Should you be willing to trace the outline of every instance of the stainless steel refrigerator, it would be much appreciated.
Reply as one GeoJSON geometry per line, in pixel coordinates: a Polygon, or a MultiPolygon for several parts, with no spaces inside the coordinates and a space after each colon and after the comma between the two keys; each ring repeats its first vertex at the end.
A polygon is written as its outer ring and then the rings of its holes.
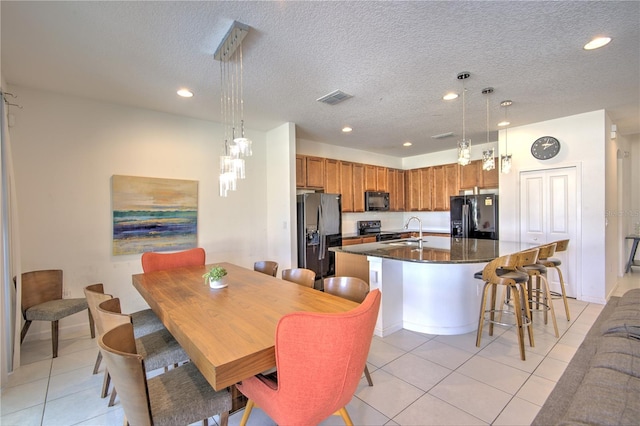
{"type": "Polygon", "coordinates": [[[316,280],[335,275],[335,253],[328,251],[330,247],[342,245],[341,228],[341,194],[310,193],[297,195],[297,229],[298,251],[298,266],[315,271],[316,275],[316,280]]]}
{"type": "Polygon", "coordinates": [[[450,196],[450,203],[451,227],[451,237],[471,238],[499,240],[498,195],[494,194],[482,194],[480,195],[472,195],[450,196]]]}

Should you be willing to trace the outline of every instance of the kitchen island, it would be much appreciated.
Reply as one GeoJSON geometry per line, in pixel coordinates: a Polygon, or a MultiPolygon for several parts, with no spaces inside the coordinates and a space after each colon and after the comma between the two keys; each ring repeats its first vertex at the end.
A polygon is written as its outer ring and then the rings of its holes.
{"type": "Polygon", "coordinates": [[[422,249],[416,239],[406,239],[331,248],[336,257],[336,275],[358,276],[368,282],[371,289],[379,288],[383,295],[375,334],[383,337],[403,328],[423,333],[445,335],[463,334],[476,330],[484,282],[474,278],[474,273],[482,270],[486,264],[497,257],[530,248],[532,244],[489,240],[430,236],[423,238],[422,249]]]}

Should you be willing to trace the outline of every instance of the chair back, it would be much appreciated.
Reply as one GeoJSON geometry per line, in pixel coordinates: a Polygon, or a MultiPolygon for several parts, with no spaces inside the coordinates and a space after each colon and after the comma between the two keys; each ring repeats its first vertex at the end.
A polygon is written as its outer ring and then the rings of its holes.
{"type": "Polygon", "coordinates": [[[40,270],[28,272],[22,274],[22,291],[21,304],[23,315],[27,310],[33,306],[50,301],[62,299],[63,293],[63,270],[40,270]]]}
{"type": "Polygon", "coordinates": [[[314,271],[308,269],[302,268],[295,268],[289,269],[282,270],[282,279],[302,285],[307,287],[314,288],[315,280],[316,275],[314,271]]]}
{"type": "Polygon", "coordinates": [[[515,282],[509,278],[501,277],[498,273],[499,270],[505,270],[514,271],[518,264],[519,256],[517,252],[499,257],[493,260],[486,265],[483,270],[482,277],[483,281],[500,285],[507,285],[515,282]]]}
{"type": "Polygon", "coordinates": [[[533,265],[537,263],[539,254],[539,248],[535,248],[516,253],[518,257],[517,264],[518,268],[529,265],[533,265]]]}
{"type": "Polygon", "coordinates": [[[539,261],[550,258],[552,256],[553,256],[556,250],[556,243],[550,243],[552,244],[548,244],[538,247],[539,249],[538,259],[539,261]]]}
{"type": "Polygon", "coordinates": [[[273,261],[259,261],[254,263],[254,270],[262,273],[276,277],[277,271],[279,266],[277,262],[273,261]]]}
{"type": "Polygon", "coordinates": [[[111,376],[120,398],[128,424],[135,425],[153,425],[143,358],[137,354],[132,324],[123,324],[105,333],[99,338],[98,343],[111,376]]]}
{"type": "Polygon", "coordinates": [[[274,409],[280,412],[272,416],[284,424],[318,424],[327,417],[343,407],[351,400],[356,389],[365,366],[380,305],[381,292],[377,289],[370,292],[364,302],[351,311],[335,314],[307,312],[293,312],[282,317],[277,325],[275,346],[278,377],[278,396],[279,402],[274,409]]]}
{"type": "Polygon", "coordinates": [[[556,243],[556,247],[555,251],[558,252],[566,251],[570,240],[568,239],[564,240],[560,240],[555,242],[556,243]]]}
{"type": "Polygon", "coordinates": [[[141,261],[144,273],[152,272],[188,266],[201,266],[205,265],[206,254],[203,248],[194,248],[189,250],[172,253],[166,253],[146,252],[142,254],[141,261]]]}
{"type": "Polygon", "coordinates": [[[98,329],[99,335],[103,335],[117,327],[124,324],[133,324],[130,315],[123,314],[121,313],[120,298],[112,298],[107,300],[106,300],[99,304],[96,310],[96,315],[95,319],[98,329]]]}
{"type": "Polygon", "coordinates": [[[324,279],[324,292],[335,295],[355,302],[360,303],[365,299],[369,291],[369,285],[361,279],[356,277],[332,277],[324,279]]]}
{"type": "Polygon", "coordinates": [[[98,336],[102,336],[105,331],[102,327],[103,323],[102,321],[98,320],[98,307],[101,303],[105,301],[113,298],[113,296],[109,294],[105,294],[103,285],[104,284],[100,283],[87,286],[83,289],[87,302],[90,311],[95,320],[96,326],[98,332],[98,336]]]}

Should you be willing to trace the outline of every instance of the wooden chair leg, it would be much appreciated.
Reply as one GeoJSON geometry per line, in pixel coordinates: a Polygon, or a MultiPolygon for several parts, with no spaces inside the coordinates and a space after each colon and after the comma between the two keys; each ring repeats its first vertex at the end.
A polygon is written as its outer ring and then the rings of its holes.
{"type": "Polygon", "coordinates": [[[365,363],[364,372],[365,376],[367,380],[369,386],[373,386],[372,378],[371,378],[369,370],[368,371],[368,367],[365,363]]]}
{"type": "Polygon", "coordinates": [[[98,373],[102,358],[102,354],[100,350],[98,352],[96,361],[94,367],[93,373],[94,375],[98,373]]]}
{"type": "MultiPolygon", "coordinates": [[[[513,286],[514,300],[514,305],[517,331],[518,335],[518,341],[521,360],[526,360],[524,345],[524,341],[523,324],[522,317],[521,298],[518,291],[517,286],[513,286]]],[[[527,299],[524,300],[525,306],[528,302],[527,299]]]]}
{"type": "Polygon", "coordinates": [[[224,413],[220,413],[220,426],[228,426],[229,412],[222,412],[224,413]]]}
{"type": "Polygon", "coordinates": [[[204,418],[202,422],[203,426],[208,426],[208,418],[204,418]]]}
{"type": "Polygon", "coordinates": [[[111,396],[108,405],[108,407],[110,407],[114,406],[115,402],[115,399],[117,395],[117,391],[115,387],[115,385],[112,390],[111,396]]]}
{"type": "Polygon", "coordinates": [[[566,315],[567,321],[570,321],[570,315],[569,308],[566,295],[565,285],[562,273],[560,269],[561,268],[555,267],[559,277],[559,279],[561,290],[561,294],[564,304],[566,315]]]}
{"type": "Polygon", "coordinates": [[[353,426],[353,423],[346,409],[346,407],[342,407],[341,409],[337,411],[334,415],[340,415],[347,426],[353,426]]]}
{"type": "Polygon", "coordinates": [[[533,347],[535,346],[533,331],[531,310],[529,308],[527,301],[529,297],[526,284],[521,285],[522,300],[521,307],[525,307],[524,308],[525,317],[529,323],[528,330],[527,328],[529,338],[530,346],[533,347]]]}
{"type": "Polygon", "coordinates": [[[21,332],[21,339],[20,343],[22,344],[23,341],[32,322],[33,321],[27,320],[24,324],[22,329],[21,332]]]}
{"type": "MultiPolygon", "coordinates": [[[[559,338],[559,333],[556,319],[555,315],[555,311],[549,287],[549,284],[545,276],[540,276],[540,278],[544,280],[544,286],[546,303],[548,304],[550,310],[556,338],[559,338]]],[[[547,311],[545,308],[545,313],[547,311]]]]}
{"type": "Polygon", "coordinates": [[[110,376],[108,372],[105,367],[105,370],[102,389],[101,392],[101,398],[105,398],[107,395],[110,382],[110,376]]]}
{"type": "Polygon", "coordinates": [[[95,323],[92,315],[90,310],[88,309],[87,308],[89,320],[89,324],[91,337],[92,339],[95,338],[95,323]]]}
{"type": "Polygon", "coordinates": [[[253,400],[249,399],[246,404],[244,413],[240,422],[240,426],[246,426],[248,419],[255,404],[254,404],[253,400]]]}
{"type": "Polygon", "coordinates": [[[477,330],[476,346],[480,348],[482,332],[484,320],[484,316],[486,307],[487,292],[489,283],[485,283],[483,290],[479,315],[478,329],[477,330]]]}
{"type": "Polygon", "coordinates": [[[51,322],[52,340],[52,346],[53,358],[57,358],[58,354],[58,339],[59,323],[57,320],[51,322]]]}
{"type": "Polygon", "coordinates": [[[497,286],[493,284],[491,286],[491,292],[490,311],[489,334],[489,336],[493,336],[494,324],[495,320],[496,298],[497,286]]]}

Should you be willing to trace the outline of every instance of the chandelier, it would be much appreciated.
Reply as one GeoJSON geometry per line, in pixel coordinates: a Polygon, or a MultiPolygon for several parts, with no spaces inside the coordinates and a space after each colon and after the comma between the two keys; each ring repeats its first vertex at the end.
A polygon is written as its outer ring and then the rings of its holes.
{"type": "Polygon", "coordinates": [[[465,116],[465,111],[466,107],[465,102],[465,95],[466,89],[464,83],[465,80],[470,77],[470,72],[462,72],[457,75],[457,78],[463,82],[462,99],[462,139],[458,141],[458,163],[462,166],[468,165],[470,162],[470,152],[471,140],[466,139],[465,116]]]}
{"type": "Polygon", "coordinates": [[[220,157],[219,192],[220,197],[226,197],[229,191],[235,191],[237,187],[237,179],[245,179],[245,162],[244,157],[252,156],[251,140],[245,137],[244,128],[243,72],[242,42],[249,30],[249,26],[236,21],[234,21],[214,54],[214,58],[220,62],[220,84],[221,95],[220,99],[221,119],[223,126],[223,151],[220,157]]]}
{"type": "MultiPolygon", "coordinates": [[[[508,126],[505,129],[505,154],[500,156],[501,172],[506,174],[510,172],[512,164],[512,156],[508,152],[508,126]]],[[[503,122],[498,124],[506,126],[510,124],[507,118],[507,108],[514,103],[510,100],[505,100],[500,103],[500,106],[505,108],[505,118],[503,122]]]]}
{"type": "MultiPolygon", "coordinates": [[[[495,167],[494,152],[494,148],[486,149],[483,150],[482,155],[482,169],[486,171],[493,170],[495,167]]],[[[490,142],[489,119],[489,96],[494,90],[491,86],[482,90],[482,93],[486,95],[486,115],[487,123],[486,121],[487,135],[487,144],[491,143],[490,142]]]]}

